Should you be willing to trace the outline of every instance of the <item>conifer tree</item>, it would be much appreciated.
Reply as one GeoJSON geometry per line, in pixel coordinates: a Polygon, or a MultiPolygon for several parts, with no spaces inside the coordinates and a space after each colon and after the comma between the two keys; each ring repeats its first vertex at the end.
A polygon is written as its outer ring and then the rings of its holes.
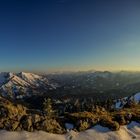
{"type": "Polygon", "coordinates": [[[53,109],[52,108],[52,102],[50,98],[47,98],[46,100],[46,97],[43,104],[44,110],[46,112],[47,116],[51,117],[53,109]]]}

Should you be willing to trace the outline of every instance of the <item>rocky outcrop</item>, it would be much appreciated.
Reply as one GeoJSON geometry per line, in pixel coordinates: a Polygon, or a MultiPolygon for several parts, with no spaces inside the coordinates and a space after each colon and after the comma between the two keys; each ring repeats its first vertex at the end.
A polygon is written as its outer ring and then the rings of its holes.
{"type": "Polygon", "coordinates": [[[32,132],[33,131],[37,130],[41,130],[52,133],[56,133],[61,134],[65,132],[65,131],[56,120],[55,118],[50,118],[44,115],[35,114],[29,113],[29,109],[27,112],[27,108],[19,104],[14,104],[8,100],[1,97],[0,98],[0,129],[3,129],[11,131],[17,131],[24,130],[32,132]]]}

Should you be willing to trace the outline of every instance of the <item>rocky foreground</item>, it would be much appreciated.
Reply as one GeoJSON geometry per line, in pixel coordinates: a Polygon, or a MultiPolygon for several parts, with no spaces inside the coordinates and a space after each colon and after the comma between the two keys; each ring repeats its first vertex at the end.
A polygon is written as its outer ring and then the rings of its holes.
{"type": "Polygon", "coordinates": [[[57,119],[50,118],[45,115],[41,114],[38,113],[40,112],[32,112],[27,109],[27,108],[22,105],[18,104],[15,104],[4,98],[0,97],[0,129],[4,129],[10,131],[21,131],[23,130],[31,132],[32,131],[39,130],[46,131],[52,133],[57,133],[61,134],[65,132],[64,130],[59,124],[56,120],[57,119]]]}
{"type": "Polygon", "coordinates": [[[42,111],[42,112],[38,110],[30,110],[26,107],[20,104],[16,103],[14,103],[11,101],[2,97],[0,97],[0,129],[2,130],[15,131],[26,131],[30,132],[37,131],[45,131],[51,133],[59,134],[63,134],[70,130],[74,130],[76,132],[80,131],[79,132],[87,130],[95,126],[99,125],[107,128],[113,131],[117,131],[120,130],[121,126],[130,124],[133,121],[140,123],[140,104],[130,104],[132,105],[127,107],[120,109],[122,110],[116,110],[109,112],[104,109],[104,108],[100,107],[94,108],[93,112],[89,112],[83,111],[85,112],[71,113],[65,113],[64,116],[59,116],[55,115],[53,116],[49,116],[42,111]],[[71,127],[67,126],[66,127],[66,123],[71,125],[71,127]]]}

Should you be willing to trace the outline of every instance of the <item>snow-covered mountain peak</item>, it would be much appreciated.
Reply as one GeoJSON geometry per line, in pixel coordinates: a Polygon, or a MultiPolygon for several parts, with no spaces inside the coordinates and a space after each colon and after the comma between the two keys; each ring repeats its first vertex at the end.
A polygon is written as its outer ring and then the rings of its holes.
{"type": "Polygon", "coordinates": [[[42,76],[35,74],[31,73],[27,73],[23,72],[19,73],[1,72],[3,73],[0,73],[0,90],[2,95],[5,96],[10,96],[15,98],[21,94],[24,96],[26,96],[30,94],[34,93],[34,90],[37,94],[37,92],[41,92],[41,90],[45,90],[46,91],[55,87],[47,81],[49,80],[44,76],[42,76]]]}
{"type": "Polygon", "coordinates": [[[9,82],[11,82],[16,85],[18,85],[18,84],[24,87],[25,86],[29,86],[30,84],[22,79],[16,75],[13,75],[9,80],[9,82]]]}
{"type": "Polygon", "coordinates": [[[42,76],[31,73],[28,73],[22,72],[18,74],[19,77],[27,82],[28,82],[32,84],[33,84],[37,81],[42,81],[43,77],[42,76]]]}
{"type": "Polygon", "coordinates": [[[32,78],[36,78],[36,79],[41,77],[41,76],[31,73],[24,72],[20,72],[20,76],[21,75],[24,77],[32,78]]]}

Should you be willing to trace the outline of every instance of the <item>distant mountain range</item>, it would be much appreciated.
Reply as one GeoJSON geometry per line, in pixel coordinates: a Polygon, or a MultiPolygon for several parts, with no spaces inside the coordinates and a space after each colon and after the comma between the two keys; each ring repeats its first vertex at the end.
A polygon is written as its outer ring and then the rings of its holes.
{"type": "Polygon", "coordinates": [[[103,98],[105,97],[118,98],[127,96],[131,95],[140,91],[140,73],[136,72],[127,72],[123,71],[114,73],[112,72],[106,71],[100,72],[102,71],[88,71],[84,72],[78,72],[60,73],[56,73],[43,75],[39,75],[31,73],[19,72],[21,73],[1,72],[0,75],[0,94],[5,97],[8,97],[17,99],[21,99],[25,97],[29,97],[33,95],[39,95],[48,93],[48,91],[52,91],[51,93],[54,91],[58,96],[63,95],[67,95],[70,97],[71,95],[81,97],[86,95],[90,96],[103,98]]]}
{"type": "Polygon", "coordinates": [[[138,72],[131,72],[123,71],[119,72],[99,71],[85,71],[87,72],[82,72],[55,74],[51,74],[47,76],[48,78],[48,79],[56,81],[64,88],[61,91],[62,93],[65,89],[65,92],[72,94],[72,95],[83,94],[84,97],[85,93],[87,95],[91,95],[95,97],[100,97],[98,96],[105,97],[110,96],[111,98],[116,97],[121,97],[131,95],[140,91],[140,73],[138,72]]]}

